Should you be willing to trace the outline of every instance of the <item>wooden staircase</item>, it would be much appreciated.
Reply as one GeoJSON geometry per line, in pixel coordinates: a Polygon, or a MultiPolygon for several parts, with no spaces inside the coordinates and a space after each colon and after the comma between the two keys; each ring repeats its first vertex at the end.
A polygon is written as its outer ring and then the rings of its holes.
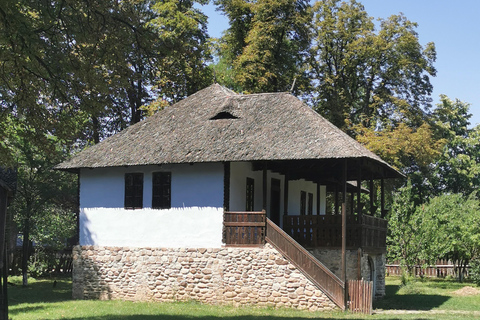
{"type": "Polygon", "coordinates": [[[345,283],[341,280],[311,254],[279,227],[269,219],[267,217],[266,224],[266,233],[265,240],[278,250],[310,280],[319,288],[339,307],[345,311],[346,305],[345,283]]]}
{"type": "MultiPolygon", "coordinates": [[[[348,294],[346,288],[348,286],[293,238],[268,218],[265,211],[255,212],[230,212],[226,211],[224,214],[224,219],[223,242],[228,246],[241,247],[262,246],[267,242],[271,244],[277,250],[289,261],[294,265],[316,286],[321,290],[342,310],[346,310],[348,305],[353,306],[353,312],[359,312],[372,313],[371,300],[373,292],[368,283],[361,283],[364,288],[352,291],[348,294]]],[[[309,229],[307,228],[296,228],[299,229],[309,229]]],[[[309,237],[303,237],[304,240],[309,237]]],[[[356,287],[360,288],[358,284],[356,287]]]]}

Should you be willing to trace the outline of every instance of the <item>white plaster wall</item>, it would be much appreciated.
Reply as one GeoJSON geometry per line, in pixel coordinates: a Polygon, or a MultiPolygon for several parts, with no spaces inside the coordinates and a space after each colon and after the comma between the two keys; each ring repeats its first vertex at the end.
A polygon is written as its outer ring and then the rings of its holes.
{"type": "MultiPolygon", "coordinates": [[[[248,162],[232,162],[230,169],[230,211],[245,211],[246,203],[246,178],[249,177],[254,179],[254,211],[261,211],[263,204],[263,173],[261,170],[257,171],[252,171],[252,164],[248,162]]],[[[280,180],[280,216],[282,216],[284,211],[284,176],[274,172],[267,170],[267,216],[270,211],[271,181],[272,178],[280,180]]]]}
{"type": "MultiPolygon", "coordinates": [[[[313,214],[315,215],[317,211],[317,184],[312,182],[301,179],[302,180],[295,180],[289,181],[289,185],[288,192],[289,196],[288,207],[288,215],[300,215],[300,207],[301,191],[305,191],[307,194],[307,208],[308,206],[308,193],[313,193],[313,214]]],[[[320,214],[325,214],[326,208],[326,186],[320,186],[320,214]]]]}
{"type": "Polygon", "coordinates": [[[82,169],[80,175],[80,245],[88,245],[148,247],[221,247],[223,215],[223,164],[217,162],[211,164],[188,164],[94,169],[82,169]],[[171,201],[172,209],[151,209],[152,195],[152,173],[159,171],[168,171],[172,173],[171,201]],[[142,172],[144,176],[143,197],[143,209],[129,210],[124,210],[124,175],[128,172],[142,172]]]}
{"type": "Polygon", "coordinates": [[[263,175],[262,171],[253,171],[251,162],[233,162],[230,166],[230,211],[245,211],[246,207],[246,178],[248,177],[254,179],[254,211],[261,211],[263,202],[262,197],[263,179],[263,175]]]}
{"type": "MultiPolygon", "coordinates": [[[[261,211],[263,202],[263,175],[262,171],[253,171],[251,162],[235,162],[231,163],[230,176],[230,211],[244,211],[246,203],[246,178],[249,177],[255,179],[255,196],[254,203],[255,211],[261,211]]],[[[300,191],[305,191],[313,194],[313,213],[316,214],[317,210],[317,186],[315,183],[303,180],[293,180],[289,181],[288,192],[289,199],[288,204],[288,215],[298,215],[300,211],[300,191]]],[[[267,215],[270,209],[270,202],[271,178],[280,179],[281,209],[281,217],[284,213],[284,186],[285,176],[267,170],[267,215]]],[[[326,186],[320,186],[320,214],[326,214],[326,186]]]]}
{"type": "Polygon", "coordinates": [[[219,163],[208,163],[206,164],[195,164],[193,165],[185,164],[154,166],[126,167],[110,168],[88,169],[82,169],[80,175],[80,208],[94,208],[98,207],[113,208],[124,208],[124,177],[125,173],[139,172],[144,173],[143,200],[143,208],[151,208],[152,198],[152,172],[167,171],[172,172],[171,201],[172,208],[195,207],[223,207],[223,164],[219,163]]]}
{"type": "Polygon", "coordinates": [[[147,209],[139,210],[128,210],[116,208],[84,208],[80,210],[80,245],[143,247],[194,248],[220,248],[222,243],[223,209],[208,207],[191,207],[187,208],[175,208],[164,210],[147,209]]]}

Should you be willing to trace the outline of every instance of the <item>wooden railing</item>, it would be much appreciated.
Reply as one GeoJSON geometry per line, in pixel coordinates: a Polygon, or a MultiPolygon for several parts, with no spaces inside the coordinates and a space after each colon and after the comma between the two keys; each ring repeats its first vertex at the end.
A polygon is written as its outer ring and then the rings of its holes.
{"type": "MultiPolygon", "coordinates": [[[[340,248],[342,239],[341,220],[341,215],[288,215],[284,217],[284,230],[294,239],[303,246],[308,247],[335,247],[340,248]]],[[[383,219],[364,215],[347,215],[347,227],[346,242],[347,248],[357,248],[361,247],[367,249],[385,251],[386,245],[387,221],[383,219]]]]}
{"type": "Polygon", "coordinates": [[[311,254],[306,250],[297,242],[274,223],[267,218],[266,241],[275,247],[280,252],[320,289],[335,303],[343,310],[345,309],[345,284],[334,274],[311,254]]]}
{"type": "Polygon", "coordinates": [[[264,245],[265,241],[266,214],[264,210],[260,212],[224,212],[224,217],[223,242],[228,246],[259,246],[264,245]]]}

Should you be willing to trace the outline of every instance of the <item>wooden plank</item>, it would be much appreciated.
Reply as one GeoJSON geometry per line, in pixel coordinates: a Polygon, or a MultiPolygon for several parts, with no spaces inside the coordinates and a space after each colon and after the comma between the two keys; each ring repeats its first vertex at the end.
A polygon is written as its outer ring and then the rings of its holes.
{"type": "Polygon", "coordinates": [[[263,222],[224,222],[224,226],[229,227],[265,227],[265,223],[263,222]]]}

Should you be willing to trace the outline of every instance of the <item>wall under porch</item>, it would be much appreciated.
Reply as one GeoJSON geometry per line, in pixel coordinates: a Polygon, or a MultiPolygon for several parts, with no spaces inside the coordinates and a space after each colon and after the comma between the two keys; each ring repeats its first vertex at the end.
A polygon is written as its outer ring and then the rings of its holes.
{"type": "MultiPolygon", "coordinates": [[[[374,297],[383,297],[385,294],[385,269],[386,259],[385,254],[378,253],[370,253],[360,250],[346,250],[347,272],[347,280],[354,280],[361,279],[374,282],[374,297]],[[360,264],[359,261],[359,255],[360,257],[360,264]]],[[[310,252],[329,269],[341,279],[341,249],[329,248],[317,248],[315,249],[309,249],[310,252]]]]}
{"type": "Polygon", "coordinates": [[[121,247],[81,246],[74,247],[73,295],[74,299],[115,299],[139,301],[158,301],[163,302],[195,300],[204,303],[212,304],[253,305],[276,307],[290,307],[314,311],[336,309],[335,304],[277,251],[268,244],[261,248],[141,248],[121,247]]]}

